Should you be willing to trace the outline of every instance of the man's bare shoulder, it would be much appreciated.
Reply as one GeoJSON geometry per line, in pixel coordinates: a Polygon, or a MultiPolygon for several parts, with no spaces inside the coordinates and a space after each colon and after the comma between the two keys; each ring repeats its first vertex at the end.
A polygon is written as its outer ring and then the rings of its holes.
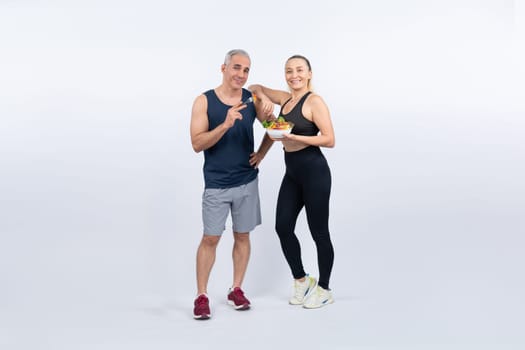
{"type": "Polygon", "coordinates": [[[194,100],[193,105],[193,109],[196,110],[202,110],[207,108],[207,97],[203,94],[199,94],[194,100]]]}
{"type": "Polygon", "coordinates": [[[201,94],[200,94],[194,99],[194,103],[203,103],[207,102],[207,98],[205,94],[203,93],[201,94]]]}

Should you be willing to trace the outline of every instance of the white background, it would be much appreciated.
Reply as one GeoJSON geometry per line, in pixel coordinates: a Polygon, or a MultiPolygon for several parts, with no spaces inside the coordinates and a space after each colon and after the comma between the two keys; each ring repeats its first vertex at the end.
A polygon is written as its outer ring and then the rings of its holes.
{"type": "MultiPolygon", "coordinates": [[[[525,174],[525,3],[519,0],[282,1],[251,2],[210,0],[181,4],[165,0],[137,1],[0,1],[0,347],[4,349],[168,349],[297,347],[344,349],[523,349],[525,316],[524,244],[525,174]],[[276,196],[284,168],[280,146],[275,144],[261,166],[260,185],[264,223],[252,233],[252,256],[244,287],[254,306],[248,313],[233,312],[225,304],[225,293],[231,282],[231,235],[228,229],[221,242],[209,287],[213,316],[209,322],[192,321],[191,312],[195,290],[194,261],[201,232],[202,154],[194,154],[189,140],[189,119],[194,97],[221,82],[220,66],[228,49],[243,48],[253,56],[249,82],[285,89],[283,69],[286,58],[299,52],[312,61],[314,90],[324,98],[330,109],[336,133],[336,148],[324,151],[332,170],[331,232],[337,254],[331,283],[336,303],[320,310],[307,311],[286,305],[291,280],[273,228],[276,196]]],[[[315,251],[302,213],[296,230],[302,241],[306,268],[316,276],[315,251]]],[[[262,138],[262,129],[256,124],[256,144],[262,138]]]]}

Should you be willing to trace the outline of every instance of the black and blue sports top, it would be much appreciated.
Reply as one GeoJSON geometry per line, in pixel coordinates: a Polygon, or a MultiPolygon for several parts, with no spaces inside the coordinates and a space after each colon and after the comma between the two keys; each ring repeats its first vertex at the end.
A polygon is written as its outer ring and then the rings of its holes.
{"type": "MultiPolygon", "coordinates": [[[[204,164],[203,168],[205,188],[228,188],[235,187],[249,183],[257,177],[258,170],[249,164],[250,154],[254,153],[254,143],[253,124],[256,118],[256,111],[253,103],[249,103],[246,108],[239,110],[243,117],[241,120],[236,120],[234,124],[222,137],[216,144],[204,151],[204,164]]],[[[209,130],[213,130],[219,125],[224,122],[228,110],[232,107],[223,103],[218,97],[212,88],[204,93],[207,99],[207,111],[209,126],[209,130]]],[[[244,101],[251,96],[251,92],[242,88],[242,100],[244,101]]]]}

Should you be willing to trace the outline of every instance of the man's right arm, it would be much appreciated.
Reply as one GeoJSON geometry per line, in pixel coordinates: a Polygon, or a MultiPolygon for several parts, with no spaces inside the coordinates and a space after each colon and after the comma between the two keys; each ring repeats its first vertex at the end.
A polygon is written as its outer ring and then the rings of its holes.
{"type": "Polygon", "coordinates": [[[192,115],[190,129],[191,140],[193,149],[197,152],[205,150],[215,145],[222,137],[234,124],[236,120],[242,119],[241,110],[248,106],[245,104],[239,104],[228,109],[224,121],[212,130],[208,130],[209,126],[207,111],[207,99],[205,95],[199,95],[195,101],[192,110],[192,115]]]}
{"type": "Polygon", "coordinates": [[[219,125],[213,130],[208,130],[209,126],[207,111],[207,98],[203,95],[199,95],[195,100],[192,109],[190,133],[193,150],[198,153],[211,147],[217,143],[229,128],[223,123],[219,125]]]}

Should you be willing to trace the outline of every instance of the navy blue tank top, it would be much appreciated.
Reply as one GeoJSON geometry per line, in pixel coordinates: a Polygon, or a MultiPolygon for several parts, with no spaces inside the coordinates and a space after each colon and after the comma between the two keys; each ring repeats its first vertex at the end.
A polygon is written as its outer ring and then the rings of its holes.
{"type": "MultiPolygon", "coordinates": [[[[205,184],[205,188],[229,188],[238,186],[249,183],[257,177],[258,170],[249,164],[249,160],[250,154],[254,152],[254,143],[253,124],[256,118],[256,112],[253,103],[249,103],[247,107],[240,111],[243,117],[242,120],[236,120],[234,124],[215,145],[204,151],[204,164],[203,168],[205,184]]],[[[213,89],[205,92],[208,104],[207,111],[209,126],[209,130],[213,130],[224,121],[227,114],[228,109],[233,107],[222,103],[213,89]]],[[[251,96],[251,92],[242,88],[242,101],[251,96]]]]}
{"type": "Polygon", "coordinates": [[[284,106],[290,101],[290,99],[285,102],[281,107],[280,113],[285,119],[287,121],[294,123],[294,126],[291,133],[299,135],[308,136],[315,136],[318,134],[319,130],[315,123],[312,122],[305,118],[302,113],[302,108],[304,103],[306,99],[311,93],[309,90],[292,109],[287,115],[283,113],[284,106]]]}

